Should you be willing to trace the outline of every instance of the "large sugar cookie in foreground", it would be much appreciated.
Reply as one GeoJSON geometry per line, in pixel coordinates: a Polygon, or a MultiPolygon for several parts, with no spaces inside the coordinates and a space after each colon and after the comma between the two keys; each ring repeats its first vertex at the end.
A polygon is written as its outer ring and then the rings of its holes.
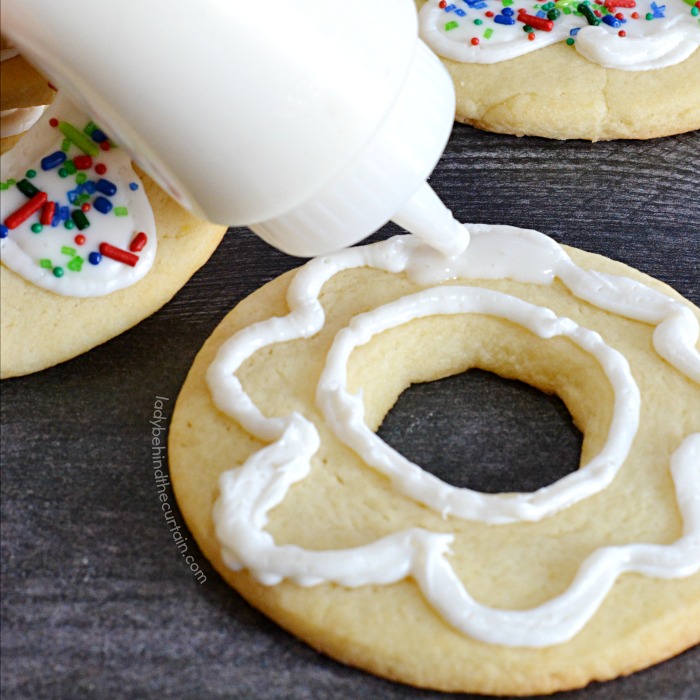
{"type": "Polygon", "coordinates": [[[700,356],[697,349],[699,310],[663,284],[611,260],[560,246],[538,232],[506,227],[471,226],[472,243],[459,259],[448,261],[406,236],[320,258],[262,287],[230,312],[199,353],[178,399],[169,438],[171,476],[178,502],[193,536],[223,578],[262,611],[313,646],[342,661],[401,682],[444,690],[502,694],[547,693],[629,673],[676,654],[700,640],[700,356]],[[476,367],[521,380],[563,399],[584,436],[580,469],[533,493],[485,494],[446,484],[392,450],[374,432],[403,390],[413,383],[433,380],[476,367]]]}
{"type": "Polygon", "coordinates": [[[419,0],[421,36],[444,62],[456,85],[458,120],[494,132],[564,139],[641,139],[671,135],[700,128],[700,10],[691,0],[584,0],[553,0],[549,2],[498,0],[455,0],[451,2],[419,0]]]}
{"type": "Polygon", "coordinates": [[[3,378],[35,372],[78,355],[128,329],[163,306],[212,254],[226,229],[196,219],[183,210],[144,174],[136,174],[127,155],[110,141],[103,131],[63,98],[58,98],[42,117],[1,159],[0,274],[1,333],[0,370],[3,378]]]}

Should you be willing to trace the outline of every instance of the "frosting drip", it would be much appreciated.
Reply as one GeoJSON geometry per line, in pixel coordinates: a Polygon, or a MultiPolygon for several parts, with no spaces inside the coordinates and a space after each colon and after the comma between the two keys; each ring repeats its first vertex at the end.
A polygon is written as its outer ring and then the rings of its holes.
{"type": "Polygon", "coordinates": [[[3,190],[0,205],[0,253],[3,263],[30,282],[61,295],[80,297],[100,296],[128,286],[143,278],[152,265],[157,247],[154,216],[142,185],[126,153],[109,142],[107,136],[80,111],[60,95],[17,145],[0,159],[0,186],[3,190]]]}
{"type": "Polygon", "coordinates": [[[514,58],[555,43],[566,41],[586,59],[607,68],[636,71],[662,68],[681,62],[690,56],[700,45],[700,12],[694,4],[685,0],[665,0],[663,4],[650,0],[586,0],[555,0],[548,2],[525,1],[514,5],[512,0],[429,0],[420,10],[420,35],[432,49],[441,56],[465,63],[494,63],[514,58]]]}
{"type": "MultiPolygon", "coordinates": [[[[357,316],[336,334],[317,388],[316,400],[331,430],[375,469],[388,476],[398,491],[441,513],[493,524],[542,520],[606,488],[624,461],[638,428],[639,393],[626,360],[598,334],[552,312],[509,295],[482,288],[448,285],[428,288],[357,316]],[[596,358],[609,379],[615,398],[608,439],[601,451],[585,467],[532,494],[488,494],[452,487],[422,470],[387,445],[364,424],[362,400],[346,390],[346,363],[353,349],[369,341],[374,334],[424,315],[482,313],[508,319],[545,338],[563,335],[596,358]]],[[[564,642],[574,636],[591,618],[620,574],[631,571],[662,578],[686,577],[700,571],[700,432],[685,437],[675,451],[670,468],[685,529],[677,541],[662,545],[635,543],[598,549],[583,561],[573,582],[562,594],[530,610],[503,610],[481,605],[470,596],[448,561],[453,535],[412,527],[363,546],[337,551],[310,551],[294,545],[277,545],[265,528],[269,511],[282,502],[292,485],[305,478],[320,440],[316,427],[299,413],[266,418],[245,392],[234,373],[257,349],[283,341],[314,336],[323,326],[326,317],[318,298],[324,283],[341,270],[367,266],[395,273],[403,272],[423,286],[458,278],[507,278],[543,285],[559,279],[574,296],[613,313],[656,326],[652,341],[656,352],[689,379],[700,384],[700,355],[695,347],[700,331],[696,316],[683,304],[632,279],[579,269],[560,246],[539,232],[500,226],[470,225],[471,242],[466,254],[448,259],[409,236],[399,236],[381,243],[350,249],[310,262],[295,275],[287,293],[290,314],[251,325],[233,336],[221,348],[206,377],[215,404],[255,436],[270,443],[240,466],[222,474],[214,519],[224,561],[232,570],[247,568],[262,584],[273,585],[287,578],[305,587],[331,581],[344,586],[383,585],[412,576],[433,608],[461,632],[490,643],[538,647],[564,642]]]]}

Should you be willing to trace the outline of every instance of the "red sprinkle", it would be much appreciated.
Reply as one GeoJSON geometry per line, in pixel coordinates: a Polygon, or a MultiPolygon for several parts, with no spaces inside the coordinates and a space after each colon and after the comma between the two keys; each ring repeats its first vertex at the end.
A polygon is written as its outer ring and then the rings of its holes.
{"type": "Polygon", "coordinates": [[[639,19],[639,13],[637,12],[633,12],[631,15],[632,18],[635,19],[639,19]]]}
{"type": "Polygon", "coordinates": [[[535,40],[536,36],[536,35],[534,32],[527,34],[528,40],[532,41],[535,40]]]}
{"type": "Polygon", "coordinates": [[[74,242],[78,245],[82,245],[86,242],[86,238],[83,234],[79,234],[74,237],[74,242]]]}
{"type": "Polygon", "coordinates": [[[47,200],[47,192],[40,191],[13,213],[7,216],[4,223],[9,229],[14,229],[43,207],[47,200]]]}
{"type": "Polygon", "coordinates": [[[626,31],[624,30],[620,30],[618,33],[619,36],[623,38],[626,37],[626,31]]]}
{"type": "Polygon", "coordinates": [[[99,148],[104,151],[109,151],[110,149],[110,144],[108,140],[104,140],[106,141],[102,141],[99,145],[99,148]]]}
{"type": "Polygon", "coordinates": [[[102,163],[97,163],[94,168],[96,173],[101,175],[106,173],[107,171],[107,166],[102,163]]]}
{"type": "Polygon", "coordinates": [[[129,248],[130,251],[137,252],[141,251],[145,246],[147,242],[147,235],[143,232],[138,232],[131,242],[129,248]]]}
{"type": "Polygon", "coordinates": [[[86,170],[92,167],[92,160],[91,156],[87,155],[78,155],[72,160],[77,169],[82,170],[86,170]]]}
{"type": "Polygon", "coordinates": [[[490,18],[494,17],[494,13],[491,11],[487,11],[486,13],[485,11],[485,16],[489,17],[490,18]]]}
{"type": "Polygon", "coordinates": [[[620,7],[629,8],[636,7],[636,0],[605,0],[605,7],[610,10],[614,8],[620,7]]]}
{"type": "Polygon", "coordinates": [[[470,39],[471,45],[477,46],[477,44],[478,46],[480,42],[479,38],[475,37],[474,37],[470,39]]]}
{"type": "Polygon", "coordinates": [[[81,205],[81,210],[86,213],[90,211],[91,207],[92,206],[88,203],[83,203],[85,204],[81,205]]]}
{"type": "Polygon", "coordinates": [[[447,4],[446,0],[441,0],[439,3],[439,7],[442,9],[444,9],[445,8],[447,4]]]}
{"type": "Polygon", "coordinates": [[[49,121],[50,126],[55,128],[56,127],[58,126],[59,122],[60,121],[56,118],[51,118],[49,121]]]}
{"type": "Polygon", "coordinates": [[[116,247],[104,242],[100,244],[99,249],[100,255],[131,266],[135,266],[140,257],[135,254],[116,247]]]}
{"type": "Polygon", "coordinates": [[[51,201],[47,201],[43,206],[40,217],[40,224],[47,226],[51,225],[54,216],[55,210],[55,202],[51,201]]]}
{"type": "Polygon", "coordinates": [[[554,26],[554,22],[551,20],[530,15],[522,11],[518,15],[518,21],[522,22],[529,25],[535,29],[546,31],[551,31],[554,26]]]}

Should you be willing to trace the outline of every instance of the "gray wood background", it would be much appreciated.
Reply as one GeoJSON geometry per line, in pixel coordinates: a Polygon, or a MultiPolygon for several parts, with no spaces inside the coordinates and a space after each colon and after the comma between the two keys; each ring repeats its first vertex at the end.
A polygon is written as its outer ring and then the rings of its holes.
{"type": "MultiPolygon", "coordinates": [[[[168,417],[195,353],[228,310],[246,295],[299,262],[267,247],[246,229],[231,230],[214,256],[170,304],[129,332],[79,358],[35,375],[2,383],[2,696],[10,698],[430,698],[446,696],[394,684],[346,667],[320,655],[275,626],[224,585],[192,543],[191,552],[207,579],[199,584],[174,545],[160,509],[150,456],[150,422],[157,396],[168,397],[168,417]]],[[[645,142],[560,142],[486,134],[458,124],[430,181],[462,221],[503,223],[539,229],[561,242],[614,257],[668,282],[697,304],[700,300],[700,132],[645,142]]],[[[557,478],[556,465],[574,469],[580,440],[561,404],[519,385],[476,373],[406,392],[384,426],[384,436],[443,476],[487,490],[534,487],[557,478]],[[450,454],[468,449],[481,456],[495,444],[493,468],[497,481],[467,472],[450,454]],[[446,400],[459,402],[459,431],[439,406],[446,400]],[[437,453],[435,434],[451,438],[452,452],[437,453]],[[548,459],[536,458],[542,444],[548,459]]],[[[696,649],[634,676],[560,696],[578,700],[625,698],[681,700],[699,697],[700,650],[696,649]]],[[[383,238],[398,231],[389,224],[376,235],[383,238]]]]}

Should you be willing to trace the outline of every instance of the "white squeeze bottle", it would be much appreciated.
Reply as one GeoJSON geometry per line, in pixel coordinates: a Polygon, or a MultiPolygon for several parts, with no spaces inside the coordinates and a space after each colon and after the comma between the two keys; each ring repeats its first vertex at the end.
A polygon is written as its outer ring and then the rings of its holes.
{"type": "Polygon", "coordinates": [[[226,225],[247,225],[271,245],[293,255],[314,256],[354,244],[391,219],[447,255],[459,254],[468,245],[469,233],[445,208],[426,181],[441,154],[453,124],[455,96],[452,81],[443,66],[418,37],[417,15],[413,0],[103,0],[87,3],[81,0],[2,0],[2,29],[49,79],[87,112],[116,141],[176,200],[202,218],[226,225]]]}

